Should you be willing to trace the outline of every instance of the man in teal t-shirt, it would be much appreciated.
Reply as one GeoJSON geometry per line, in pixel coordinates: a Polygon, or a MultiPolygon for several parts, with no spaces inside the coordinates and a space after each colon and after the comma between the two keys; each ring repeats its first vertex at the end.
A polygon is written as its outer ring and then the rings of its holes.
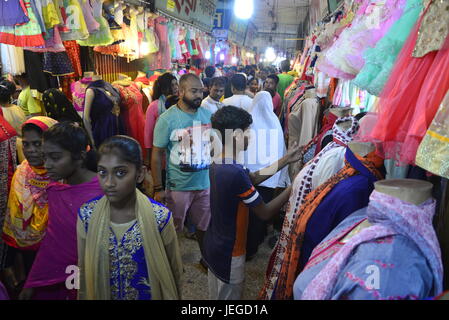
{"type": "Polygon", "coordinates": [[[277,87],[277,91],[281,97],[283,103],[284,99],[284,94],[286,90],[294,80],[294,77],[286,73],[290,71],[290,62],[289,60],[285,60],[281,62],[281,69],[282,73],[278,75],[279,79],[279,82],[277,87]]]}
{"type": "Polygon", "coordinates": [[[159,117],[154,130],[154,137],[151,166],[154,183],[155,200],[167,205],[173,215],[175,226],[178,232],[182,231],[187,214],[189,214],[189,219],[197,228],[196,235],[202,253],[202,240],[209,224],[210,218],[210,196],[209,167],[211,163],[211,145],[210,141],[211,113],[207,110],[200,107],[203,96],[203,85],[200,79],[194,74],[187,74],[182,76],[179,82],[179,103],[171,107],[159,117]],[[162,186],[162,169],[161,165],[164,151],[167,157],[167,186],[165,191],[162,186]]]}

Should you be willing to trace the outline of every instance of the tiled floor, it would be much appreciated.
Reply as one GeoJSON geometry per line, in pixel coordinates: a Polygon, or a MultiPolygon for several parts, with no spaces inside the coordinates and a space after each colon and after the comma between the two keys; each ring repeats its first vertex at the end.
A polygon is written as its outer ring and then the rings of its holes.
{"type": "MultiPolygon", "coordinates": [[[[200,255],[198,245],[196,241],[185,238],[181,233],[178,238],[183,262],[185,270],[184,277],[184,284],[182,290],[182,300],[208,300],[208,295],[207,274],[201,271],[199,265],[200,255]]],[[[264,282],[264,277],[266,269],[271,252],[267,242],[271,235],[269,235],[264,243],[260,245],[257,255],[250,261],[246,265],[246,278],[245,289],[243,299],[248,300],[253,300],[257,299],[258,294],[264,282]]]]}

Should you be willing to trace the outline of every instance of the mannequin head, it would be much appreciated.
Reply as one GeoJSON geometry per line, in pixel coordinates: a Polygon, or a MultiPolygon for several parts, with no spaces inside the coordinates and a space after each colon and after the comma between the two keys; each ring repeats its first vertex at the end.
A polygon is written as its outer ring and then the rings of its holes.
{"type": "Polygon", "coordinates": [[[393,179],[389,180],[384,180],[375,182],[375,190],[382,193],[395,197],[403,201],[418,205],[422,203],[431,198],[433,185],[429,182],[420,180],[410,179],[393,179]]]}

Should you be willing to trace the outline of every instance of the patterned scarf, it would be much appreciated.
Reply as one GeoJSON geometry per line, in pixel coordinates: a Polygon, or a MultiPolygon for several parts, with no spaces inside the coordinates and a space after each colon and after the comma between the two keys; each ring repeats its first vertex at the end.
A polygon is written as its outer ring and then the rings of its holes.
{"type": "Polygon", "coordinates": [[[374,191],[370,197],[370,202],[367,211],[368,220],[374,225],[364,229],[350,239],[331,259],[315,278],[309,284],[302,295],[302,299],[307,300],[322,300],[329,299],[336,282],[338,280],[340,271],[346,264],[351,257],[354,250],[361,244],[371,242],[378,239],[399,234],[408,238],[414,242],[422,253],[426,258],[433,272],[434,278],[434,295],[440,294],[443,289],[442,285],[443,271],[441,259],[441,253],[437,238],[432,224],[432,220],[435,210],[435,199],[430,199],[419,205],[415,205],[385,194],[374,191]]]}
{"type": "Polygon", "coordinates": [[[267,279],[260,295],[260,299],[271,299],[276,281],[277,281],[287,245],[289,236],[291,233],[291,227],[293,222],[296,218],[296,214],[299,208],[303,203],[305,198],[312,190],[312,176],[322,156],[329,151],[335,148],[345,146],[351,141],[353,136],[359,130],[359,121],[355,118],[351,116],[337,119],[333,127],[333,133],[334,141],[330,143],[311,161],[305,166],[301,172],[306,170],[304,175],[298,174],[293,185],[293,190],[287,206],[287,210],[280,236],[275,248],[272,253],[267,270],[267,279]],[[339,125],[347,121],[352,121],[352,126],[347,130],[342,129],[339,125]],[[293,197],[297,191],[297,197],[293,197]],[[295,181],[297,179],[302,179],[299,181],[295,181]],[[296,190],[295,186],[299,186],[296,190]]]}
{"type": "Polygon", "coordinates": [[[384,179],[377,168],[381,167],[383,163],[383,159],[378,156],[373,152],[365,157],[355,156],[347,147],[346,156],[345,167],[326,182],[312,192],[308,194],[304,203],[298,211],[297,218],[292,227],[292,232],[286,250],[276,288],[275,299],[279,299],[284,300],[293,298],[293,284],[301,270],[299,270],[299,264],[302,246],[307,225],[309,220],[317,208],[338,183],[348,178],[356,175],[361,172],[357,169],[358,165],[356,164],[357,160],[374,175],[373,180],[373,184],[377,179],[384,179]]]}

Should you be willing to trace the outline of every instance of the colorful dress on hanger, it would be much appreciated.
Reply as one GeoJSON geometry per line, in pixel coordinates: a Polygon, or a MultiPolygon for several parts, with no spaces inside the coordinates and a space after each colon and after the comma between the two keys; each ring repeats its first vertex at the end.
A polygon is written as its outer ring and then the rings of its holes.
{"type": "Polygon", "coordinates": [[[25,73],[25,65],[23,48],[5,44],[0,44],[0,55],[2,67],[2,70],[4,73],[8,73],[12,75],[19,75],[25,73]]]}
{"type": "Polygon", "coordinates": [[[169,42],[167,27],[167,19],[163,17],[159,17],[153,20],[155,27],[155,31],[159,40],[159,51],[155,54],[151,56],[150,63],[150,70],[169,70],[171,67],[171,46],[169,42]]]}
{"type": "Polygon", "coordinates": [[[365,64],[354,80],[354,84],[374,95],[378,96],[382,90],[394,66],[396,59],[409,35],[413,27],[416,23],[423,8],[422,0],[407,0],[402,16],[397,20],[383,38],[378,42],[374,48],[367,48],[363,55],[365,64]]]}
{"type": "Polygon", "coordinates": [[[93,16],[100,26],[99,30],[95,32],[90,34],[88,38],[84,40],[77,40],[78,44],[82,46],[107,46],[113,43],[114,39],[112,36],[107,20],[103,17],[102,12],[102,7],[104,0],[91,0],[93,11],[93,16]]]}
{"type": "Polygon", "coordinates": [[[27,14],[27,11],[24,3],[22,0],[18,1],[14,1],[2,0],[0,3],[0,26],[7,26],[12,27],[18,25],[26,24],[30,20],[27,14]]]}
{"type": "MultiPolygon", "coordinates": [[[[19,25],[11,26],[0,26],[0,43],[8,44],[13,45],[20,47],[35,46],[43,46],[45,43],[42,33],[43,31],[40,26],[36,16],[31,6],[31,0],[23,0],[23,3],[26,9],[26,13],[29,19],[27,23],[19,25]]],[[[10,12],[8,12],[8,15],[15,16],[20,16],[23,12],[22,6],[21,8],[16,8],[10,12]]]]}
{"type": "Polygon", "coordinates": [[[375,46],[377,43],[389,29],[394,22],[399,18],[402,13],[406,0],[365,0],[362,4],[350,26],[343,31],[333,45],[327,51],[325,55],[325,63],[320,65],[319,69],[324,72],[333,77],[338,77],[342,76],[345,79],[353,79],[363,66],[364,62],[362,55],[366,48],[375,46]]]}
{"type": "Polygon", "coordinates": [[[127,129],[128,135],[132,137],[138,141],[141,146],[144,158],[146,154],[145,149],[144,137],[145,117],[143,112],[142,107],[143,96],[138,87],[135,83],[131,82],[125,85],[119,81],[113,84],[114,87],[119,90],[121,99],[121,116],[127,129]]]}
{"type": "Polygon", "coordinates": [[[126,134],[126,133],[122,118],[120,114],[120,93],[108,83],[102,80],[91,82],[87,89],[92,89],[94,92],[94,99],[91,106],[90,116],[92,128],[93,139],[97,148],[101,145],[103,141],[110,137],[115,135],[126,134]]]}
{"type": "MultiPolygon", "coordinates": [[[[418,147],[438,109],[440,104],[449,88],[449,38],[447,34],[443,47],[438,51],[431,51],[421,58],[412,57],[422,20],[424,15],[410,36],[399,57],[396,65],[384,90],[381,95],[378,120],[373,130],[368,136],[368,140],[379,144],[379,152],[389,159],[395,159],[407,164],[413,164],[415,159],[418,147]]],[[[433,34],[438,38],[438,33],[433,34]]]]}
{"type": "Polygon", "coordinates": [[[63,41],[86,39],[89,37],[89,33],[79,0],[60,0],[60,7],[61,15],[63,22],[59,29],[63,41]]]}
{"type": "Polygon", "coordinates": [[[368,207],[355,212],[334,229],[314,250],[305,268],[295,281],[294,288],[294,298],[302,300],[410,300],[423,299],[440,294],[443,289],[443,272],[440,247],[432,223],[435,210],[435,200],[430,199],[419,205],[414,205],[386,194],[375,191],[371,195],[368,207]],[[368,221],[370,226],[363,228],[361,224],[368,221]],[[368,277],[376,273],[378,278],[368,277]],[[351,233],[352,237],[347,238],[351,233]]]}
{"type": "Polygon", "coordinates": [[[420,145],[417,152],[416,159],[416,165],[417,165],[432,173],[449,179],[449,151],[448,147],[449,135],[449,90],[448,92],[440,105],[439,109],[420,145]]]}
{"type": "Polygon", "coordinates": [[[62,52],[44,52],[44,67],[43,71],[49,73],[53,76],[65,76],[74,74],[74,70],[66,51],[62,52]]]}

